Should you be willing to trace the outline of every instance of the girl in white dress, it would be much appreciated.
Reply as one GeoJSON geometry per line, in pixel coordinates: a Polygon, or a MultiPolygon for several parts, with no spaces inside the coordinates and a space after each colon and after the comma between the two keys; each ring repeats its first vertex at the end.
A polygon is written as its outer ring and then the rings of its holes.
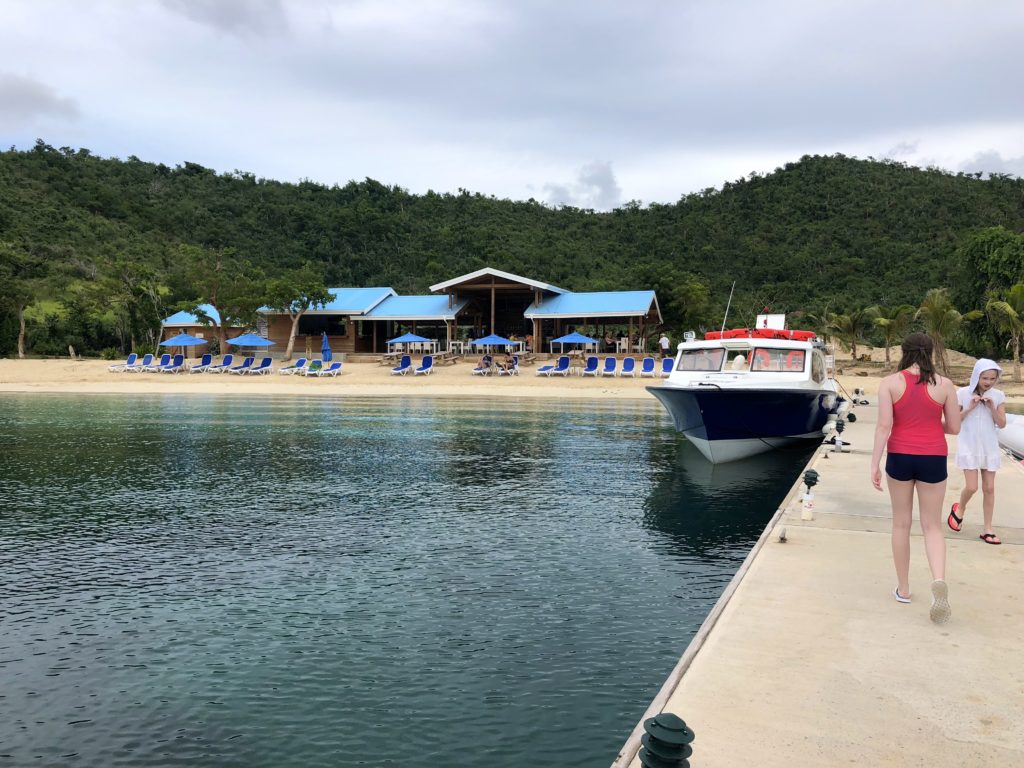
{"type": "Polygon", "coordinates": [[[980,537],[985,543],[997,545],[1002,543],[992,530],[995,499],[995,473],[1002,461],[996,429],[1006,426],[1005,394],[994,387],[1002,370],[997,363],[989,359],[979,359],[974,366],[969,386],[958,389],[957,393],[963,422],[957,443],[956,465],[964,471],[965,486],[960,495],[959,502],[952,505],[947,522],[952,531],[960,531],[968,502],[978,490],[980,471],[983,496],[984,533],[980,537]]]}

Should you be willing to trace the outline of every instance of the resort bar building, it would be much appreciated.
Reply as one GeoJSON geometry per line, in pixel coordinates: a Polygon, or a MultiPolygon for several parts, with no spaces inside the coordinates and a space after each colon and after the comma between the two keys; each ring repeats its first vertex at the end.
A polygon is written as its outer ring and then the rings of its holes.
{"type": "MultiPolygon", "coordinates": [[[[507,338],[524,339],[531,336],[533,351],[550,351],[549,340],[575,330],[592,335],[611,333],[628,341],[620,342],[616,351],[636,352],[663,321],[654,291],[574,292],[543,282],[490,268],[486,268],[430,286],[431,295],[400,296],[391,288],[329,288],[335,298],[325,306],[311,308],[300,318],[295,346],[296,354],[319,351],[324,333],[335,353],[369,354],[387,352],[387,341],[409,331],[437,342],[437,349],[461,351],[467,341],[494,333],[507,338]]],[[[257,331],[274,342],[278,351],[285,349],[292,324],[290,316],[265,308],[261,310],[257,331]]]]}

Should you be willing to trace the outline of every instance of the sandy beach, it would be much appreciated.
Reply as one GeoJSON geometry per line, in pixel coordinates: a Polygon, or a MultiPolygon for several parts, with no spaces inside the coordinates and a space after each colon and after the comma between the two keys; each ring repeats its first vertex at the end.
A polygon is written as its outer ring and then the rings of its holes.
{"type": "MultiPolygon", "coordinates": [[[[537,367],[547,361],[521,368],[521,376],[472,376],[475,360],[467,358],[453,365],[438,366],[430,376],[390,375],[390,367],[373,362],[344,361],[342,374],[336,378],[271,375],[262,376],[118,373],[109,372],[110,361],[58,359],[0,360],[0,392],[36,393],[159,394],[183,393],[330,396],[404,396],[408,395],[580,399],[650,399],[645,387],[665,381],[660,378],[599,377],[546,377],[534,375],[537,367]]],[[[837,379],[851,396],[858,387],[869,397],[877,394],[879,380],[890,371],[884,367],[884,350],[873,349],[872,360],[855,363],[847,356],[837,355],[837,379]]],[[[951,353],[953,382],[965,385],[974,359],[959,353],[951,353]]],[[[999,385],[1014,404],[1024,404],[1024,384],[1012,383],[1009,363],[1005,363],[1005,374],[999,385]]]]}

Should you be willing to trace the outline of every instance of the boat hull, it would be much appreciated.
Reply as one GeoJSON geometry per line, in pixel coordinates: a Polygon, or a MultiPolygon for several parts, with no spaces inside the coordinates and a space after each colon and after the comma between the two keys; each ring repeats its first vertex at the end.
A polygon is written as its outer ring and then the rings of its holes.
{"type": "Polygon", "coordinates": [[[1011,414],[1007,414],[1007,422],[1005,428],[998,430],[998,437],[1000,445],[1009,450],[1017,459],[1024,459],[1024,415],[1011,414]]]}
{"type": "Polygon", "coordinates": [[[646,388],[665,406],[677,426],[711,463],[729,462],[775,449],[802,439],[822,439],[824,426],[838,404],[838,396],[833,390],[797,388],[755,388],[681,387],[662,386],[646,388]]]}

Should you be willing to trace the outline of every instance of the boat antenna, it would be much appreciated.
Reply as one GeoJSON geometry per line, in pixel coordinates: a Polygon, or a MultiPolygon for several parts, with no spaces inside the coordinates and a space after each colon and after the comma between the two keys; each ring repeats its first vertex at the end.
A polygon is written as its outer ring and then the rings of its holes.
{"type": "Polygon", "coordinates": [[[731,300],[733,296],[733,292],[735,287],[735,281],[734,281],[731,288],[724,317],[723,318],[723,322],[721,327],[721,331],[724,332],[728,314],[729,310],[731,306],[731,300]]]}

